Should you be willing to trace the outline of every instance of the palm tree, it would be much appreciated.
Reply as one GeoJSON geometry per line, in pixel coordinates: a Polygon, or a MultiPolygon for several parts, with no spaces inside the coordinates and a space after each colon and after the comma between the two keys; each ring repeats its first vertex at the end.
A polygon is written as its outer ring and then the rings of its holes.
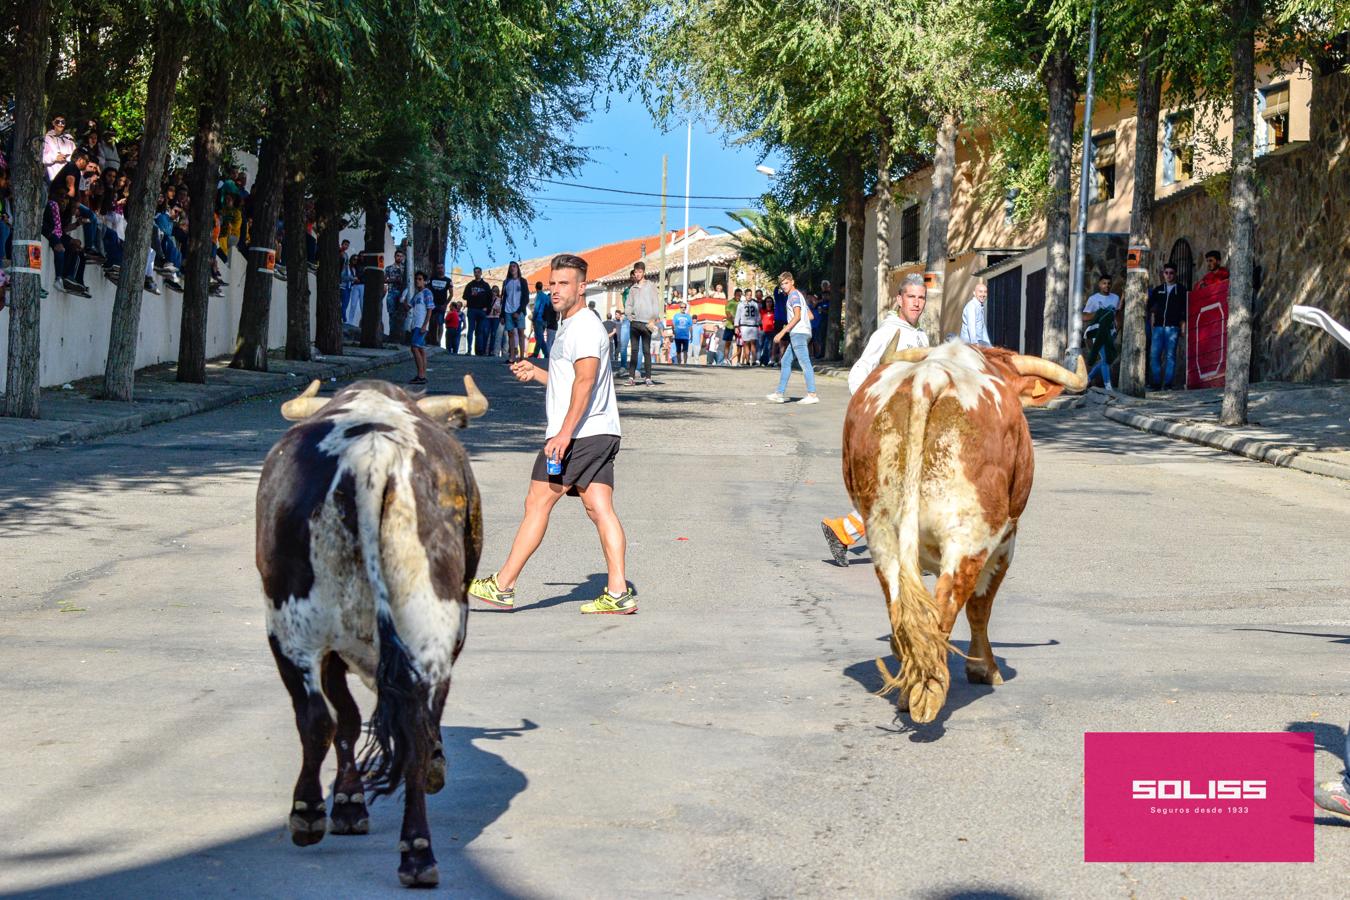
{"type": "Polygon", "coordinates": [[[807,291],[818,291],[821,280],[827,276],[830,270],[835,238],[834,222],[829,217],[792,215],[772,203],[763,211],[745,210],[727,214],[745,231],[735,232],[725,228],[718,228],[732,236],[741,259],[751,264],[772,279],[784,271],[792,272],[798,286],[807,291]]]}

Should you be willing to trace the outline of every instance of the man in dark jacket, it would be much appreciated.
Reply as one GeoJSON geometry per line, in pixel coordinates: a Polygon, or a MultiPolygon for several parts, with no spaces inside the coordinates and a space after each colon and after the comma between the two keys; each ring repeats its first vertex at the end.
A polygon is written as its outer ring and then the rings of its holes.
{"type": "Polygon", "coordinates": [[[1175,266],[1168,262],[1163,268],[1163,282],[1150,290],[1147,305],[1147,314],[1151,340],[1150,369],[1150,386],[1152,390],[1162,390],[1164,383],[1169,390],[1173,387],[1176,364],[1176,349],[1178,340],[1183,338],[1187,313],[1188,290],[1177,282],[1177,271],[1175,266]],[[1162,361],[1165,354],[1165,369],[1162,361]]]}
{"type": "Polygon", "coordinates": [[[468,321],[468,352],[478,355],[486,355],[488,344],[488,327],[487,316],[493,302],[492,288],[482,277],[482,267],[474,267],[474,279],[465,286],[462,296],[466,304],[468,321]]]}

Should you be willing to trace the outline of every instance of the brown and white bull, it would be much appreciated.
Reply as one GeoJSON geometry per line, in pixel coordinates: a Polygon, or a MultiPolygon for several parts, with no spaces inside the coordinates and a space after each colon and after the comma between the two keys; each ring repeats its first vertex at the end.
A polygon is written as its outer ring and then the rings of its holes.
{"type": "Polygon", "coordinates": [[[464,644],[467,619],[466,590],[476,571],[482,540],[480,500],[466,451],[448,429],[486,411],[489,404],[466,375],[467,395],[414,398],[386,382],[364,381],[347,386],[330,399],[317,397],[318,381],[281,407],[284,418],[297,422],[273,447],[264,465],[257,493],[256,560],[265,595],[268,638],[282,679],[292,699],[303,752],[302,767],[294,789],[288,825],[295,845],[316,844],[326,834],[365,834],[370,829],[366,800],[404,787],[405,807],[401,833],[399,877],[404,885],[435,885],[439,879],[426,818],[425,794],[440,791],[446,778],[439,726],[454,663],[464,644]],[[345,680],[351,669],[378,695],[367,741],[357,758],[362,716],[345,680]],[[321,765],[336,738],[337,765],[330,819],[319,778],[321,765]]]}
{"type": "Polygon", "coordinates": [[[897,677],[878,659],[884,680],[882,694],[899,689],[899,704],[919,723],[933,721],[946,700],[949,684],[947,653],[955,619],[964,605],[972,634],[965,672],[972,683],[1002,684],[987,632],[993,600],[1012,558],[1017,526],[1031,489],[1035,459],[1023,405],[1043,405],[1066,389],[1083,390],[1088,379],[1080,357],[1077,374],[1044,359],[952,341],[933,348],[892,350],[853,395],[846,414],[843,438],[843,474],[848,493],[864,518],[876,572],[886,599],[891,627],[891,646],[901,664],[897,677]],[[935,593],[931,595],[921,578],[924,570],[937,573],[935,593]]]}

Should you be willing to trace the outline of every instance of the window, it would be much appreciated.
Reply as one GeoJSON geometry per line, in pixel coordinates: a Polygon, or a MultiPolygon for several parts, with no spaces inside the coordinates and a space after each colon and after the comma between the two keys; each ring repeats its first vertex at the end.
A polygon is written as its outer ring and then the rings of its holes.
{"type": "Polygon", "coordinates": [[[1091,202],[1102,202],[1115,198],[1115,149],[1116,137],[1114,132],[1092,137],[1092,160],[1095,177],[1091,186],[1091,202]]]}
{"type": "Polygon", "coordinates": [[[1184,238],[1180,238],[1173,244],[1167,261],[1177,269],[1177,283],[1188,286],[1193,284],[1194,272],[1193,255],[1189,242],[1184,238]]]}
{"type": "Polygon", "coordinates": [[[1257,129],[1256,144],[1258,153],[1264,153],[1284,145],[1289,141],[1288,133],[1290,102],[1289,83],[1274,85],[1258,91],[1257,103],[1261,122],[1257,129]]]}
{"type": "Polygon", "coordinates": [[[918,261],[920,257],[920,205],[916,203],[904,209],[901,215],[900,242],[900,248],[901,262],[909,262],[918,261]]]}
{"type": "Polygon", "coordinates": [[[1190,111],[1169,115],[1164,123],[1163,168],[1163,183],[1167,185],[1188,181],[1194,176],[1193,115],[1190,111]]]}

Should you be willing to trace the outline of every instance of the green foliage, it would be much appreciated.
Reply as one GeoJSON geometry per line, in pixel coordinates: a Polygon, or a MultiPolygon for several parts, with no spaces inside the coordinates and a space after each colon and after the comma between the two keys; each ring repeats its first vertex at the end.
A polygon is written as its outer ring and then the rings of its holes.
{"type": "Polygon", "coordinates": [[[835,238],[834,221],[828,216],[793,216],[774,203],[770,203],[764,212],[746,210],[728,214],[746,233],[727,232],[734,234],[740,257],[773,280],[783,270],[794,273],[798,286],[814,292],[829,274],[835,238]]]}

